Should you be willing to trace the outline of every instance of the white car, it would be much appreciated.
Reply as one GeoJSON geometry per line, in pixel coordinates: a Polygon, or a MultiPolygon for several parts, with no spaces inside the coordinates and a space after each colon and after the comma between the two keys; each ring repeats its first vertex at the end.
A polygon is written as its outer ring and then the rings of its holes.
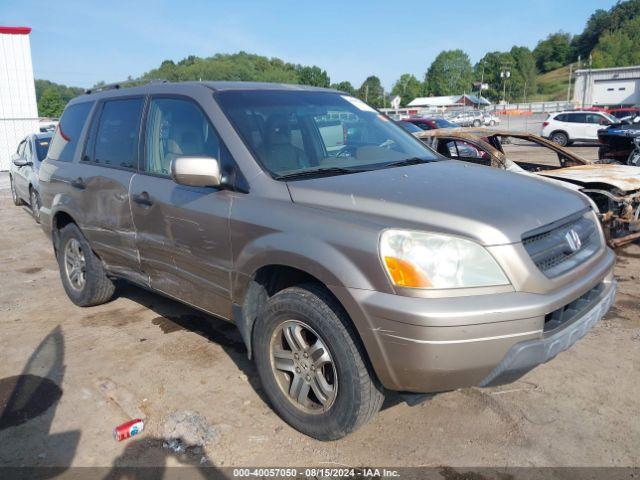
{"type": "Polygon", "coordinates": [[[493,113],[489,112],[483,112],[483,118],[485,127],[486,126],[494,126],[498,124],[500,124],[501,120],[499,116],[493,113]]]}
{"type": "Polygon", "coordinates": [[[598,142],[598,130],[619,122],[620,121],[608,113],[601,111],[566,111],[552,114],[542,123],[542,127],[541,136],[551,140],[562,146],[569,145],[575,141],[592,142],[598,142]]]}

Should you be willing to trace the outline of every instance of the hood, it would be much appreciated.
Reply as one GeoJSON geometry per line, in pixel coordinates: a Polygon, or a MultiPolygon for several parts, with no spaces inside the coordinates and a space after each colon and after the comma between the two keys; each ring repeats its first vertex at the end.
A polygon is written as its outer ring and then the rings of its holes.
{"type": "Polygon", "coordinates": [[[640,168],[627,165],[603,164],[593,164],[591,165],[586,165],[539,172],[536,174],[553,178],[572,181],[584,185],[592,183],[599,183],[611,185],[625,192],[640,190],[640,168]]]}
{"type": "Polygon", "coordinates": [[[377,222],[382,227],[414,228],[423,230],[450,233],[472,238],[485,245],[495,245],[519,242],[523,233],[558,220],[589,207],[583,196],[538,178],[456,161],[440,161],[431,163],[336,176],[289,182],[288,186],[293,201],[306,206],[351,212],[377,222]]]}

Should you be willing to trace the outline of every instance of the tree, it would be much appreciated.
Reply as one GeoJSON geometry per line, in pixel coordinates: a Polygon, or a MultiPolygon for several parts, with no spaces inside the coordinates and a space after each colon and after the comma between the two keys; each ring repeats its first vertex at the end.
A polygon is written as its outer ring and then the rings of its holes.
{"type": "Polygon", "coordinates": [[[640,16],[637,16],[622,24],[622,28],[615,31],[605,33],[600,39],[593,52],[593,67],[597,68],[616,67],[640,64],[640,16]]]}
{"type": "Polygon", "coordinates": [[[523,82],[522,101],[526,101],[530,96],[531,93],[536,92],[537,88],[537,70],[534,56],[530,49],[526,47],[515,46],[511,49],[510,53],[514,60],[516,69],[523,82]]]}
{"type": "Polygon", "coordinates": [[[356,95],[356,91],[352,84],[348,81],[343,81],[336,84],[331,84],[331,88],[347,93],[351,95],[356,95]]]}
{"type": "Polygon", "coordinates": [[[405,106],[414,99],[422,95],[424,88],[422,83],[413,75],[408,73],[406,74],[402,74],[398,80],[394,85],[390,94],[393,96],[399,95],[401,98],[401,105],[405,106]]]}
{"type": "Polygon", "coordinates": [[[39,116],[44,117],[53,117],[57,118],[61,116],[66,104],[59,92],[52,88],[47,88],[42,94],[38,102],[38,108],[39,116]]]}
{"type": "MultiPolygon", "coordinates": [[[[488,85],[488,89],[483,92],[483,95],[496,102],[503,100],[511,102],[519,100],[523,98],[525,93],[525,79],[518,67],[518,62],[510,52],[501,52],[495,51],[486,54],[475,67],[475,77],[477,81],[483,80],[488,85]],[[509,72],[509,77],[506,77],[506,71],[509,72]],[[501,76],[503,71],[505,76],[501,76]]],[[[525,54],[516,50],[516,55],[524,58],[525,54]]],[[[527,86],[527,91],[531,91],[528,85],[527,86]]]]}
{"type": "Polygon", "coordinates": [[[376,76],[369,76],[363,83],[358,90],[357,95],[358,97],[374,107],[384,107],[384,91],[380,79],[376,76]]]}
{"type": "Polygon", "coordinates": [[[551,34],[545,39],[539,42],[533,52],[538,69],[544,73],[561,67],[569,63],[571,56],[571,36],[569,33],[560,32],[551,34]]]}
{"type": "Polygon", "coordinates": [[[326,71],[316,66],[304,66],[298,65],[296,68],[298,76],[298,81],[300,84],[321,87],[329,87],[330,83],[329,77],[326,71]]]}
{"type": "Polygon", "coordinates": [[[441,52],[432,63],[425,76],[425,88],[431,95],[448,95],[461,94],[472,90],[473,70],[468,55],[461,50],[450,50],[441,52]]]}

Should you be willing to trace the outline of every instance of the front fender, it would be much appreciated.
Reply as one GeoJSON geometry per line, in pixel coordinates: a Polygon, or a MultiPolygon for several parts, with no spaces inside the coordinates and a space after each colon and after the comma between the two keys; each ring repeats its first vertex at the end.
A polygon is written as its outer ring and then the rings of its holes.
{"type": "Polygon", "coordinates": [[[375,252],[371,252],[371,259],[361,267],[336,246],[322,240],[299,233],[274,232],[260,237],[245,245],[235,258],[235,276],[233,284],[233,301],[241,305],[249,281],[260,268],[272,265],[286,266],[298,269],[316,278],[328,287],[335,286],[361,289],[390,291],[389,283],[381,284],[380,278],[384,273],[375,252]],[[379,281],[371,281],[377,276],[379,281]]]}

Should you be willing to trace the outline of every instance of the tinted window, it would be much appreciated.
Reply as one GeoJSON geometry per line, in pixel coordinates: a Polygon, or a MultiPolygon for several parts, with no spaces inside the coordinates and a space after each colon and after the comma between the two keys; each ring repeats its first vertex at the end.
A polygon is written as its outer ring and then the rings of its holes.
{"type": "Polygon", "coordinates": [[[105,101],[99,119],[95,140],[95,148],[93,159],[95,163],[125,168],[135,168],[137,161],[138,141],[140,122],[143,105],[143,98],[105,101]]]}
{"type": "Polygon", "coordinates": [[[416,157],[428,160],[436,160],[433,152],[393,122],[356,98],[329,92],[275,91],[224,91],[216,94],[216,98],[240,135],[263,167],[275,175],[295,176],[307,172],[330,168],[341,169],[347,168],[362,169],[385,168],[386,164],[416,157]],[[339,124],[328,126],[327,119],[339,119],[339,124]]]}
{"type": "Polygon", "coordinates": [[[586,117],[587,115],[583,113],[578,113],[576,114],[569,114],[568,117],[568,121],[572,123],[586,123],[586,117]]]}
{"type": "Polygon", "coordinates": [[[216,158],[223,164],[227,154],[217,134],[210,123],[201,110],[195,103],[186,100],[167,98],[158,98],[151,101],[147,118],[145,156],[145,170],[152,173],[169,175],[171,170],[171,163],[173,159],[183,156],[203,156],[216,158]]]}
{"type": "Polygon", "coordinates": [[[555,120],[558,121],[563,122],[567,122],[568,120],[568,115],[566,114],[560,114],[555,116],[555,120]]]}
{"type": "Polygon", "coordinates": [[[72,105],[66,108],[61,118],[48,153],[50,159],[62,161],[72,161],[79,139],[80,134],[93,104],[93,102],[85,102],[72,105]]]}
{"type": "Polygon", "coordinates": [[[434,119],[433,121],[435,122],[438,128],[456,128],[459,127],[455,124],[444,119],[434,119]]]}
{"type": "Polygon", "coordinates": [[[51,140],[48,136],[44,138],[40,138],[35,140],[36,149],[37,155],[38,160],[41,161],[45,158],[49,149],[50,141],[51,140]]]}
{"type": "Polygon", "coordinates": [[[411,133],[418,133],[422,132],[422,128],[410,122],[403,121],[399,121],[398,124],[406,130],[411,133]]]}

